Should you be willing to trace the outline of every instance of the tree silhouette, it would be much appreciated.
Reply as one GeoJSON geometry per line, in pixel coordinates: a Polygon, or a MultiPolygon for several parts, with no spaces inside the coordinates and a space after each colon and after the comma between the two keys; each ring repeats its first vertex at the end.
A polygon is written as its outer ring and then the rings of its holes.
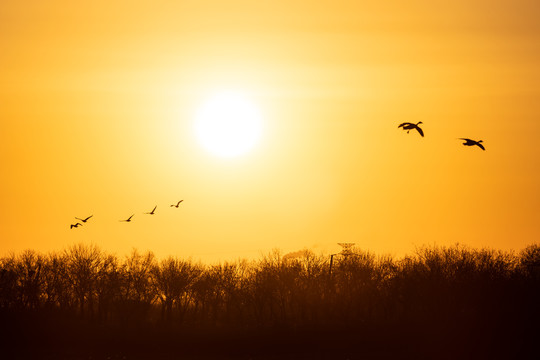
{"type": "Polygon", "coordinates": [[[205,339],[209,336],[217,339],[239,333],[252,337],[255,345],[269,334],[296,334],[302,341],[327,339],[349,349],[341,339],[365,339],[363,344],[412,344],[424,338],[423,344],[430,344],[423,356],[431,357],[443,344],[460,344],[453,354],[457,356],[474,351],[475,347],[489,348],[490,344],[507,344],[506,352],[493,350],[493,354],[515,355],[509,349],[532,349],[536,339],[540,313],[537,305],[540,301],[540,247],[535,243],[518,253],[488,249],[475,249],[460,245],[445,247],[419,247],[414,253],[398,259],[388,256],[379,256],[354,247],[344,256],[334,257],[333,272],[329,274],[330,257],[305,250],[285,255],[275,250],[257,260],[241,260],[208,265],[174,257],[158,259],[150,252],[141,253],[135,250],[123,258],[107,254],[94,245],[75,244],[64,251],[43,255],[30,250],[0,258],[0,317],[4,339],[12,339],[57,344],[57,348],[83,342],[109,343],[114,340],[159,343],[169,335],[174,339],[205,339]]]}
{"type": "Polygon", "coordinates": [[[100,249],[95,245],[85,246],[81,244],[77,244],[70,247],[65,251],[65,255],[67,267],[67,277],[73,290],[73,294],[77,300],[79,305],[79,315],[84,318],[86,308],[92,318],[93,314],[94,298],[94,293],[97,282],[99,269],[103,261],[103,255],[100,249]]]}
{"type": "Polygon", "coordinates": [[[154,265],[152,272],[157,293],[162,305],[162,318],[170,322],[172,319],[173,306],[177,309],[180,317],[179,322],[183,318],[190,302],[191,297],[190,293],[191,287],[202,271],[198,266],[193,265],[190,261],[183,261],[170,257],[163,260],[158,264],[154,265]]]}

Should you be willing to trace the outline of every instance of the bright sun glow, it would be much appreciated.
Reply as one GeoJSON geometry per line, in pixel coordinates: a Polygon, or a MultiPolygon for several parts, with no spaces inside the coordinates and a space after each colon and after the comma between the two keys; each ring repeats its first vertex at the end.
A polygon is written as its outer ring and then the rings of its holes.
{"type": "Polygon", "coordinates": [[[254,147],[261,137],[262,127],[262,117],[257,107],[243,95],[233,92],[223,92],[215,95],[203,103],[196,115],[195,122],[195,131],[198,139],[202,146],[213,154],[223,157],[233,157],[245,153],[254,147]]]}

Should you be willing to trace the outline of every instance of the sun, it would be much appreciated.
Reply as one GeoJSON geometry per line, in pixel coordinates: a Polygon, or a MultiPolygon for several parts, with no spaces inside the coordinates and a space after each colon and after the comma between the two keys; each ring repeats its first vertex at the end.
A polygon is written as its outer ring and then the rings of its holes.
{"type": "Polygon", "coordinates": [[[259,141],[262,134],[262,117],[259,110],[252,101],[240,92],[227,91],[215,94],[205,101],[199,108],[195,116],[195,133],[200,144],[211,153],[217,156],[228,158],[238,156],[247,152],[253,148],[259,141]]]}

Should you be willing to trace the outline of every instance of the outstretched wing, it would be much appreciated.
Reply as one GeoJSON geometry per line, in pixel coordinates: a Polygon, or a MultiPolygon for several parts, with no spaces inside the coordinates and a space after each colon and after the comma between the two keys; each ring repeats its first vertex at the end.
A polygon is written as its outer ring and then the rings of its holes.
{"type": "Polygon", "coordinates": [[[485,150],[484,146],[480,143],[478,142],[475,144],[477,145],[483,150],[485,150]]]}
{"type": "Polygon", "coordinates": [[[408,124],[406,121],[405,123],[401,123],[398,127],[398,128],[403,127],[408,124]]]}
{"type": "Polygon", "coordinates": [[[134,215],[133,213],[127,220],[128,221],[132,220],[131,219],[134,215]]]}
{"type": "Polygon", "coordinates": [[[424,135],[423,131],[420,127],[416,126],[417,131],[419,132],[422,137],[424,137],[424,135]]]}
{"type": "Polygon", "coordinates": [[[94,216],[92,215],[83,220],[85,222],[94,216]]]}

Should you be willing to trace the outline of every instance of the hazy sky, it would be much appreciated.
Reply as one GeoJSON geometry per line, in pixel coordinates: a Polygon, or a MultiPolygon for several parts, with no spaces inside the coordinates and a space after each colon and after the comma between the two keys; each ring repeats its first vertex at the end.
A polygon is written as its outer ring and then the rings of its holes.
{"type": "Polygon", "coordinates": [[[71,244],[93,242],[105,249],[122,255],[134,248],[152,250],[160,256],[169,254],[211,260],[256,256],[277,247],[287,252],[305,248],[337,252],[337,242],[350,242],[380,253],[403,254],[420,245],[464,243],[471,246],[518,250],[540,238],[540,2],[495,0],[417,1],[66,1],[0,1],[0,255],[29,248],[41,251],[61,250],[71,244]],[[251,151],[239,157],[224,159],[207,152],[194,137],[194,116],[206,99],[223,89],[244,93],[260,110],[264,121],[261,139],[251,151]],[[425,138],[398,129],[399,122],[423,122],[425,138]],[[461,145],[460,136],[483,140],[486,150],[461,145]],[[81,228],[70,230],[74,217],[95,216],[81,228]],[[157,205],[156,216],[143,215],[157,205]],[[132,223],[118,222],[135,213],[132,223]],[[184,198],[179,209],[168,206],[184,198]]]}

